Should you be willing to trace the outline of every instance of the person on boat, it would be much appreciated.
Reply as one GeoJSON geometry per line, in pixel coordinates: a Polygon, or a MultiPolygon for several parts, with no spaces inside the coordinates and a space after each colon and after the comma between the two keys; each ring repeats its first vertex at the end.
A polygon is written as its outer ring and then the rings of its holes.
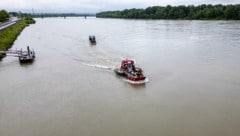
{"type": "Polygon", "coordinates": [[[127,68],[128,72],[132,72],[132,69],[130,65],[128,65],[127,68]]]}
{"type": "Polygon", "coordinates": [[[137,71],[135,65],[133,65],[132,68],[135,73],[137,71]]]}
{"type": "Polygon", "coordinates": [[[137,72],[135,70],[133,73],[134,76],[137,76],[137,72]]]}

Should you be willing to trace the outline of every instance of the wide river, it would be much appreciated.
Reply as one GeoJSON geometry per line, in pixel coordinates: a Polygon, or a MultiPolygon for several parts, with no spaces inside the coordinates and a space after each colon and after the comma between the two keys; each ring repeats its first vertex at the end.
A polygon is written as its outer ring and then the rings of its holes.
{"type": "Polygon", "coordinates": [[[9,56],[0,61],[0,136],[7,136],[240,136],[240,130],[240,21],[186,21],[164,20],[137,20],[85,18],[52,18],[36,19],[36,24],[28,26],[16,40],[11,49],[25,49],[28,45],[36,51],[36,59],[32,64],[20,65],[17,58],[9,56]],[[132,85],[114,74],[113,69],[120,66],[120,61],[125,58],[134,59],[137,65],[143,69],[145,75],[149,78],[149,82],[143,85],[132,85]],[[88,39],[91,34],[96,35],[97,45],[90,45],[88,39]]]}

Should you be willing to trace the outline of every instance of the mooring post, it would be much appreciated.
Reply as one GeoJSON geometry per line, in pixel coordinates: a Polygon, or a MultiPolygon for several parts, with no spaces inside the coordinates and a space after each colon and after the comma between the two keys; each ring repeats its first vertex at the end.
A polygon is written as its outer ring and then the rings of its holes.
{"type": "Polygon", "coordinates": [[[30,55],[30,49],[28,45],[27,47],[28,55],[30,55]]]}

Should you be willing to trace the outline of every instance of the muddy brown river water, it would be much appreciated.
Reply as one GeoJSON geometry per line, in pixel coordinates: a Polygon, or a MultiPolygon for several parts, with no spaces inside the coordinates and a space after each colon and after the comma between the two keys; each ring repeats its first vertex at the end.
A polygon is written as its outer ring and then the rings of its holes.
{"type": "Polygon", "coordinates": [[[28,45],[36,51],[36,59],[33,64],[20,65],[17,58],[11,57],[6,57],[0,61],[0,136],[240,136],[240,130],[240,21],[185,21],[163,20],[134,20],[89,18],[85,19],[80,18],[52,18],[36,19],[36,24],[30,26],[25,29],[14,43],[12,49],[25,49],[28,45]],[[143,85],[132,85],[113,73],[113,69],[120,65],[120,61],[125,58],[134,59],[137,66],[141,67],[150,81],[143,85]],[[97,45],[93,46],[89,44],[88,35],[96,35],[97,45]]]}

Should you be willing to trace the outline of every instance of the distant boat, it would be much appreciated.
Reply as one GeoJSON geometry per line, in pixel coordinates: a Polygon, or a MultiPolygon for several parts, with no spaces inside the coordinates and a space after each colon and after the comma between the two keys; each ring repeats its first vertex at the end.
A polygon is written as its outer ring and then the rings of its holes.
{"type": "Polygon", "coordinates": [[[30,50],[29,46],[27,46],[27,51],[19,51],[18,58],[19,58],[19,62],[22,63],[33,62],[35,58],[35,52],[30,50]]]}
{"type": "Polygon", "coordinates": [[[94,45],[96,44],[96,39],[94,35],[90,35],[89,38],[90,43],[94,45]]]}

